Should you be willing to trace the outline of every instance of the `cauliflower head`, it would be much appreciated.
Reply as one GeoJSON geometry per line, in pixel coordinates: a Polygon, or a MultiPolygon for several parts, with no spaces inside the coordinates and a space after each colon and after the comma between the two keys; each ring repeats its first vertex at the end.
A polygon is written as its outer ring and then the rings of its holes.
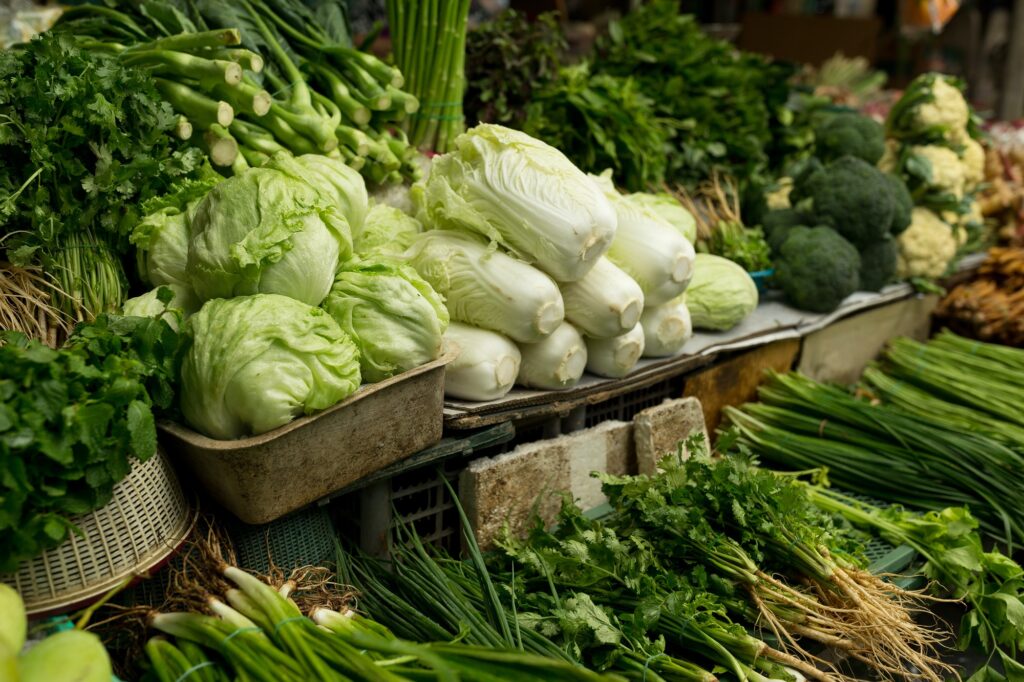
{"type": "Polygon", "coordinates": [[[899,249],[897,264],[897,273],[900,278],[922,277],[927,278],[937,278],[945,273],[957,250],[957,239],[949,225],[932,211],[922,207],[914,207],[912,214],[912,220],[908,229],[897,238],[899,249]]]}
{"type": "Polygon", "coordinates": [[[935,145],[926,145],[910,147],[910,153],[919,159],[927,161],[931,169],[930,179],[928,183],[929,187],[951,194],[958,198],[962,198],[965,192],[966,178],[966,168],[956,152],[946,147],[935,145]]]}
{"type": "Polygon", "coordinates": [[[928,73],[918,77],[910,84],[890,111],[886,123],[888,136],[905,141],[921,143],[947,141],[954,135],[966,129],[971,117],[970,107],[964,97],[957,79],[937,73],[928,73]]]}
{"type": "Polygon", "coordinates": [[[888,137],[885,141],[885,147],[882,155],[877,164],[878,168],[886,173],[892,173],[896,172],[899,160],[901,146],[898,140],[888,137]]]}
{"type": "Polygon", "coordinates": [[[790,208],[790,194],[793,188],[794,183],[793,178],[786,176],[779,179],[777,188],[765,195],[768,210],[774,210],[790,208]]]}
{"type": "Polygon", "coordinates": [[[933,80],[931,90],[931,99],[921,104],[917,110],[917,120],[923,126],[943,126],[952,131],[958,131],[966,128],[970,117],[969,106],[960,89],[951,83],[947,77],[939,76],[933,80]]]}
{"type": "Polygon", "coordinates": [[[972,190],[985,179],[986,154],[983,146],[964,131],[960,131],[953,139],[954,144],[961,146],[961,161],[964,168],[965,184],[967,190],[972,190]]]}

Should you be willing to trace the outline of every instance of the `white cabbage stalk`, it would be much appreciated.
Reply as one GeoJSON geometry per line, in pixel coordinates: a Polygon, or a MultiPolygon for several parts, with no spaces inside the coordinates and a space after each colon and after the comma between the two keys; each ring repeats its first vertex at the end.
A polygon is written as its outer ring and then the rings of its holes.
{"type": "Polygon", "coordinates": [[[645,339],[644,357],[666,357],[678,354],[693,334],[690,312],[685,302],[685,294],[668,303],[660,306],[646,308],[641,317],[641,325],[645,339]]]}
{"type": "Polygon", "coordinates": [[[644,297],[639,285],[621,269],[605,258],[600,258],[590,272],[579,281],[560,285],[565,307],[565,318],[590,338],[609,338],[621,335],[632,329],[638,322],[644,306],[644,297]]]}
{"type": "Polygon", "coordinates": [[[452,398],[479,401],[495,400],[504,397],[512,388],[519,373],[521,361],[521,354],[517,346],[504,335],[452,321],[444,335],[445,351],[458,353],[457,357],[445,367],[445,395],[452,398]]]}
{"type": "Polygon", "coordinates": [[[644,352],[645,344],[645,335],[642,327],[638,322],[632,330],[622,335],[606,339],[586,339],[587,353],[588,358],[586,368],[588,372],[605,378],[619,378],[627,375],[634,367],[644,352]]]}
{"type": "Polygon", "coordinates": [[[564,319],[564,304],[557,286],[548,276],[529,265],[487,245],[476,235],[452,231],[432,230],[417,236],[404,256],[430,285],[444,297],[452,320],[501,333],[520,343],[538,342],[553,332],[564,319]]]}
{"type": "Polygon", "coordinates": [[[618,227],[607,257],[635,280],[643,291],[646,307],[664,304],[683,293],[693,274],[695,252],[693,246],[678,230],[652,210],[637,202],[627,200],[617,192],[607,176],[591,176],[597,186],[601,187],[615,208],[618,221],[618,227]]]}
{"type": "Polygon", "coordinates": [[[563,322],[550,336],[538,343],[520,345],[522,360],[518,379],[518,383],[526,387],[544,389],[562,389],[574,386],[579,380],[587,365],[587,349],[584,339],[571,324],[563,322]]]}
{"type": "Polygon", "coordinates": [[[457,137],[454,151],[434,159],[428,179],[414,190],[425,223],[441,228],[471,230],[499,243],[559,281],[576,281],[583,277],[607,250],[615,233],[616,219],[615,211],[598,188],[558,150],[524,133],[496,125],[482,124],[457,137]]]}

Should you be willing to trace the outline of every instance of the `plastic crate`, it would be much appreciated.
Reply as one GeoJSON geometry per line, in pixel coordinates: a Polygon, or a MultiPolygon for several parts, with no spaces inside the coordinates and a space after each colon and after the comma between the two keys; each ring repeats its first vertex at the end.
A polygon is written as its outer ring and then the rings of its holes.
{"type": "Polygon", "coordinates": [[[683,395],[683,377],[678,377],[667,378],[640,389],[613,397],[603,402],[586,406],[586,414],[583,423],[584,428],[590,428],[603,422],[613,420],[629,422],[640,412],[648,408],[659,405],[667,399],[678,398],[683,395]]]}
{"type": "Polygon", "coordinates": [[[466,437],[442,439],[441,443],[413,457],[401,467],[386,470],[387,476],[379,476],[360,489],[336,498],[331,504],[331,514],[341,535],[374,556],[386,556],[393,532],[399,522],[411,523],[425,543],[458,553],[461,542],[459,518],[445,480],[455,489],[458,484],[458,477],[472,459],[497,455],[512,447],[516,431],[509,422],[474,432],[466,437]]]}
{"type": "Polygon", "coordinates": [[[333,559],[334,552],[335,530],[327,509],[323,506],[315,506],[294,513],[266,524],[254,525],[232,522],[227,525],[227,530],[236,554],[238,567],[266,575],[274,566],[286,573],[303,566],[320,565],[333,559]]]}

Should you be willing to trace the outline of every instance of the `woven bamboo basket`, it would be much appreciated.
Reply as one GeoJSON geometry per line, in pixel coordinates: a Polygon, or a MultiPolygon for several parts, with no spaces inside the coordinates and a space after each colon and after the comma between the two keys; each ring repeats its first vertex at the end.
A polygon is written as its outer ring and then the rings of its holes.
{"type": "Polygon", "coordinates": [[[64,543],[20,564],[16,573],[0,575],[0,581],[9,584],[21,594],[29,615],[55,614],[79,608],[100,597],[134,575],[142,576],[165,563],[187,537],[195,521],[195,517],[176,475],[165,454],[159,451],[146,462],[136,462],[129,475],[115,486],[111,501],[99,509],[73,519],[83,534],[71,533],[64,543]]]}

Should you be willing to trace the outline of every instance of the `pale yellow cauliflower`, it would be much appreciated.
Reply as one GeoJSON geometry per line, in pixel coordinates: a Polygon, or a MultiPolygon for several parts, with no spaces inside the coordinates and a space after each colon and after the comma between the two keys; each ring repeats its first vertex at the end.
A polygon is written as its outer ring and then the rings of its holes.
{"type": "Polygon", "coordinates": [[[964,196],[966,179],[965,174],[965,167],[957,153],[950,148],[934,145],[914,146],[910,149],[911,154],[928,161],[931,167],[931,179],[929,186],[951,193],[959,198],[964,196]]]}
{"type": "Polygon", "coordinates": [[[956,132],[951,141],[955,144],[963,148],[960,154],[961,162],[964,167],[964,173],[966,189],[970,191],[985,179],[985,169],[986,155],[983,146],[968,135],[964,129],[956,132]]]}
{"type": "Polygon", "coordinates": [[[885,140],[885,148],[882,156],[877,165],[880,170],[887,173],[895,173],[897,165],[900,149],[900,145],[899,141],[893,138],[889,138],[885,140]]]}
{"type": "Polygon", "coordinates": [[[929,102],[922,103],[917,110],[917,120],[923,126],[942,125],[957,130],[966,128],[970,117],[969,107],[960,89],[951,84],[943,77],[938,77],[932,87],[933,99],[929,102]]]}
{"type": "Polygon", "coordinates": [[[778,187],[774,190],[766,194],[765,197],[768,209],[773,210],[791,208],[790,195],[793,188],[793,179],[790,177],[781,177],[778,182],[778,187]]]}
{"type": "Polygon", "coordinates": [[[933,212],[925,208],[915,207],[912,212],[912,221],[910,227],[898,236],[899,253],[898,258],[897,275],[902,279],[914,277],[937,278],[944,274],[957,251],[957,239],[949,225],[933,212]]]}

